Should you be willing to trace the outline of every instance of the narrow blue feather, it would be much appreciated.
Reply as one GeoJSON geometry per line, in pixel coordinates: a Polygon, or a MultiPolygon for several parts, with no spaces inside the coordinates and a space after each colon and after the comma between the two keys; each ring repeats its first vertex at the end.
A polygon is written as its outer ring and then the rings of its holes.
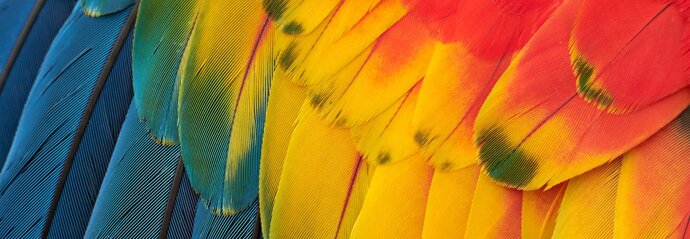
{"type": "Polygon", "coordinates": [[[197,207],[197,211],[192,238],[253,238],[258,231],[256,229],[258,216],[258,199],[247,208],[237,214],[230,216],[217,215],[209,212],[201,202],[201,200],[197,207]]]}
{"type": "Polygon", "coordinates": [[[105,84],[96,106],[88,122],[87,127],[76,154],[60,199],[59,199],[48,237],[53,238],[82,238],[85,231],[104,176],[108,165],[108,159],[112,153],[132,97],[131,49],[132,41],[131,36],[124,44],[105,84]]]}
{"type": "Polygon", "coordinates": [[[0,76],[0,112],[4,112],[0,116],[0,165],[3,165],[11,144],[25,102],[43,59],[53,39],[62,25],[69,15],[76,0],[56,0],[28,1],[5,0],[0,3],[0,39],[0,76]],[[29,10],[36,7],[38,12],[33,21],[29,21],[29,10]],[[22,27],[28,27],[24,40],[18,39],[22,27]],[[6,62],[11,52],[19,49],[16,56],[12,62],[6,62]]]}
{"type": "MultiPolygon", "coordinates": [[[[175,210],[179,214],[193,210],[196,199],[188,183],[178,183],[179,189],[175,187],[176,174],[181,173],[179,146],[164,146],[156,143],[149,135],[143,123],[139,121],[133,102],[123,127],[114,152],[90,222],[85,237],[89,238],[155,238],[160,236],[163,230],[166,216],[173,215],[169,229],[174,231],[168,236],[175,238],[191,233],[191,225],[186,226],[186,231],[184,225],[192,222],[189,215],[175,215],[175,210]],[[169,194],[174,193],[178,194],[173,213],[168,213],[169,194]]],[[[182,180],[182,174],[177,180],[182,180]]]]}
{"type": "MultiPolygon", "coordinates": [[[[111,54],[117,52],[113,47],[121,32],[131,10],[98,18],[92,18],[84,15],[81,7],[77,6],[58,34],[47,53],[36,80],[31,90],[19,123],[15,137],[0,177],[0,238],[34,238],[46,236],[49,231],[51,218],[63,189],[64,179],[77,180],[85,185],[90,178],[85,175],[73,175],[79,170],[72,171],[70,166],[83,132],[94,103],[101,89],[101,75],[109,67],[106,63],[111,54]]],[[[108,147],[98,147],[92,149],[100,152],[88,152],[96,155],[109,155],[108,147]]],[[[116,123],[111,121],[112,128],[117,128],[116,123]]],[[[104,133],[99,137],[113,137],[104,133]]],[[[115,104],[127,104],[127,101],[115,104]]]]}
{"type": "Polygon", "coordinates": [[[196,208],[196,203],[198,198],[192,189],[187,175],[183,175],[181,183],[178,191],[173,213],[169,226],[167,238],[172,239],[176,239],[191,238],[196,208]],[[192,198],[195,200],[186,200],[192,198]]]}
{"type": "Polygon", "coordinates": [[[27,0],[23,1],[9,0],[0,0],[0,19],[4,19],[0,23],[0,42],[0,67],[4,66],[11,52],[15,45],[15,43],[27,21],[33,8],[38,4],[40,4],[40,0],[27,0]]]}

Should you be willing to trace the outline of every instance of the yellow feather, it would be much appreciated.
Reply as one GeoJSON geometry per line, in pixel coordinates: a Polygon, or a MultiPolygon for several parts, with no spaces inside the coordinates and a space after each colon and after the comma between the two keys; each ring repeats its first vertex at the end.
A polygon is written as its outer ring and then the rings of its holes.
{"type": "Polygon", "coordinates": [[[420,94],[418,106],[415,110],[413,136],[425,158],[429,158],[430,163],[439,169],[448,170],[460,169],[477,162],[476,152],[472,138],[474,122],[478,110],[495,81],[501,73],[508,61],[503,62],[499,59],[481,59],[469,52],[465,43],[442,43],[438,42],[435,46],[433,55],[425,76],[420,94]]]}
{"type": "Polygon", "coordinates": [[[344,66],[368,47],[381,35],[408,12],[408,7],[403,4],[400,0],[383,0],[371,10],[369,3],[364,4],[359,1],[345,1],[339,10],[333,18],[319,40],[305,60],[303,78],[299,80],[309,85],[316,84],[329,79],[339,72],[344,66]],[[362,19],[358,21],[353,21],[352,15],[358,15],[362,13],[366,13],[362,19]],[[352,28],[346,28],[342,26],[352,25],[352,28]]]}
{"type": "Polygon", "coordinates": [[[683,221],[690,215],[690,163],[689,159],[690,149],[690,107],[673,122],[645,142],[624,155],[621,167],[616,201],[615,222],[615,238],[666,238],[683,221]]]}
{"type": "Polygon", "coordinates": [[[467,225],[466,229],[465,238],[520,238],[521,234],[521,219],[522,191],[506,188],[498,185],[494,182],[484,173],[480,173],[471,206],[467,225]]]}
{"type": "Polygon", "coordinates": [[[421,238],[427,197],[433,171],[422,159],[413,157],[396,163],[377,168],[372,180],[362,209],[353,229],[352,238],[421,238]]]}
{"type": "Polygon", "coordinates": [[[570,180],[563,198],[557,217],[553,235],[553,238],[613,238],[616,192],[621,162],[616,160],[570,180]]]}
{"type": "Polygon", "coordinates": [[[411,137],[407,137],[411,134],[411,121],[417,98],[419,87],[415,87],[405,96],[382,114],[363,126],[352,128],[353,137],[358,148],[369,162],[376,165],[381,164],[386,164],[398,161],[407,158],[416,152],[415,148],[415,144],[411,137]]]}
{"type": "Polygon", "coordinates": [[[451,172],[443,172],[435,171],[430,189],[424,222],[423,233],[422,238],[434,239],[439,238],[463,238],[465,232],[476,184],[480,170],[479,166],[475,165],[451,172]]]}
{"type": "Polygon", "coordinates": [[[353,215],[347,210],[355,210],[357,200],[348,200],[350,196],[364,196],[360,193],[351,193],[359,178],[357,175],[363,171],[362,160],[355,149],[348,130],[331,128],[316,115],[306,103],[302,106],[297,125],[292,135],[285,159],[273,210],[270,238],[334,238],[344,228],[340,228],[345,214],[353,215]]]}
{"type": "Polygon", "coordinates": [[[283,71],[277,70],[274,74],[270,91],[263,137],[262,152],[260,166],[259,193],[259,199],[262,229],[263,235],[268,236],[270,231],[270,225],[274,200],[277,192],[283,165],[283,159],[285,158],[291,135],[295,126],[299,110],[306,95],[306,90],[302,87],[292,84],[289,80],[285,78],[283,71]]]}
{"type": "Polygon", "coordinates": [[[566,184],[561,184],[546,191],[537,190],[535,191],[523,191],[522,212],[522,238],[551,238],[557,213],[566,188],[566,184]]]}
{"type": "Polygon", "coordinates": [[[266,2],[268,6],[275,6],[275,11],[268,11],[277,22],[282,32],[295,35],[298,34],[308,34],[318,26],[333,10],[341,1],[337,0],[267,0],[266,2]],[[276,6],[284,3],[284,7],[276,6]]]}

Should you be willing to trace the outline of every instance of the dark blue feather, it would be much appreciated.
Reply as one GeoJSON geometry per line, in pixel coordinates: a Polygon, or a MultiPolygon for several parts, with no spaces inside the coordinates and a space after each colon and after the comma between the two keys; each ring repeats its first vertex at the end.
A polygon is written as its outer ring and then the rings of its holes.
{"type": "Polygon", "coordinates": [[[217,215],[209,211],[200,200],[197,207],[196,218],[194,223],[193,238],[256,238],[259,231],[257,227],[258,217],[258,199],[247,208],[240,212],[232,216],[217,215]]]}
{"type": "Polygon", "coordinates": [[[171,238],[183,238],[191,233],[191,226],[186,224],[191,223],[196,197],[191,191],[188,181],[183,183],[183,170],[181,166],[179,146],[164,146],[155,142],[148,133],[143,123],[140,123],[133,103],[128,113],[114,152],[90,222],[85,237],[90,238],[110,238],[114,237],[129,238],[155,238],[166,232],[171,238]]]}
{"type": "Polygon", "coordinates": [[[106,82],[88,123],[85,133],[74,158],[63,191],[59,200],[48,236],[52,238],[81,238],[84,234],[105,173],[108,165],[108,160],[111,156],[132,97],[131,48],[132,39],[130,36],[123,46],[106,82]]]}
{"type": "Polygon", "coordinates": [[[10,0],[0,0],[0,42],[0,112],[4,112],[0,116],[0,165],[4,164],[10,146],[25,102],[43,59],[53,39],[62,25],[69,15],[76,0],[28,0],[24,1],[10,0]]]}
{"type": "Polygon", "coordinates": [[[3,19],[0,23],[0,43],[0,66],[4,66],[14,48],[21,33],[26,24],[30,24],[29,21],[33,8],[40,7],[42,0],[28,0],[24,1],[6,0],[0,0],[0,15],[3,19]]]}
{"type": "MultiPolygon", "coordinates": [[[[89,208],[77,209],[90,203],[60,203],[59,199],[68,200],[83,200],[94,195],[87,181],[101,178],[98,174],[106,164],[112,146],[83,145],[79,143],[93,141],[104,145],[106,141],[87,137],[112,138],[113,132],[86,133],[89,120],[101,120],[96,124],[106,124],[109,130],[119,128],[117,115],[98,119],[98,113],[92,114],[97,107],[107,114],[120,114],[113,105],[127,105],[132,95],[114,96],[129,86],[129,79],[120,79],[128,75],[117,69],[112,72],[122,85],[113,86],[106,84],[109,74],[126,39],[134,19],[130,9],[118,13],[97,18],[85,16],[81,8],[77,6],[56,37],[46,55],[35,82],[31,90],[19,123],[15,137],[0,177],[0,238],[46,237],[50,233],[62,238],[61,232],[72,233],[58,228],[51,232],[51,223],[58,210],[86,212],[89,208]],[[86,165],[73,170],[74,160],[86,162],[92,159],[101,159],[101,164],[86,165]],[[74,191],[63,195],[71,199],[62,199],[63,191],[74,191]],[[101,99],[101,95],[109,95],[110,99],[101,99]],[[80,152],[84,158],[76,160],[80,152]]],[[[99,126],[89,130],[98,130],[99,126]]]]}
{"type": "Polygon", "coordinates": [[[193,191],[186,173],[182,178],[181,184],[177,193],[177,197],[169,226],[167,238],[174,239],[191,238],[196,208],[197,196],[193,191]],[[185,200],[192,197],[195,200],[185,200]]]}

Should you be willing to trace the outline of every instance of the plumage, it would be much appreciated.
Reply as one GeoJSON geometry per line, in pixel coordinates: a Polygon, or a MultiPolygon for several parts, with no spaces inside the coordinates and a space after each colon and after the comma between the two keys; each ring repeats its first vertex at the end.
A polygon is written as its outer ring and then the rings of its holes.
{"type": "Polygon", "coordinates": [[[201,6],[200,1],[185,1],[178,4],[168,4],[164,1],[149,0],[141,2],[137,21],[135,25],[134,35],[133,66],[132,64],[134,94],[139,116],[146,124],[155,138],[164,145],[175,144],[179,143],[178,120],[178,109],[179,87],[180,82],[179,67],[185,49],[198,14],[197,9],[201,6]]]}
{"type": "Polygon", "coordinates": [[[609,114],[579,98],[571,83],[574,79],[569,58],[569,27],[574,23],[579,5],[578,1],[566,1],[537,32],[524,49],[514,60],[489,95],[478,116],[475,125],[475,140],[479,148],[479,157],[490,175],[502,184],[524,189],[533,190],[545,186],[550,187],[612,160],[643,141],[667,124],[686,107],[690,99],[689,91],[678,92],[653,105],[641,110],[622,115],[609,114]]]}
{"type": "Polygon", "coordinates": [[[127,7],[133,4],[136,0],[78,0],[82,7],[85,14],[93,17],[97,17],[113,13],[127,9],[127,7]]]}
{"type": "Polygon", "coordinates": [[[690,151],[689,114],[690,2],[682,0],[609,1],[605,0],[260,0],[239,1],[79,0],[41,0],[16,2],[0,1],[0,161],[9,156],[0,173],[0,237],[111,238],[649,238],[684,238],[688,230],[690,169],[685,161],[690,151]]]}
{"type": "Polygon", "coordinates": [[[0,109],[3,113],[0,117],[0,164],[4,164],[7,154],[12,143],[22,110],[28,94],[38,73],[43,58],[56,34],[69,15],[76,1],[53,0],[25,1],[17,1],[5,0],[0,3],[0,15],[4,16],[0,24],[0,52],[0,109]]]}
{"type": "Polygon", "coordinates": [[[680,9],[663,1],[643,1],[626,3],[615,1],[582,0],[582,5],[576,19],[570,42],[570,54],[573,71],[576,76],[577,91],[580,96],[598,107],[614,113],[624,113],[644,109],[689,85],[685,65],[689,62],[683,60],[683,55],[688,53],[681,50],[683,46],[687,30],[680,9]],[[602,14],[604,8],[606,13],[602,14]]]}
{"type": "Polygon", "coordinates": [[[164,223],[171,220],[174,207],[176,201],[191,207],[193,215],[197,199],[195,195],[190,193],[183,193],[178,195],[178,191],[185,190],[190,191],[188,181],[185,185],[181,184],[184,174],[184,170],[181,162],[179,146],[165,146],[157,144],[148,134],[143,123],[138,120],[136,108],[131,106],[121,131],[106,174],[86,232],[84,237],[91,238],[132,237],[160,237],[166,235],[173,238],[184,238],[185,234],[191,234],[192,227],[175,226],[169,227],[164,223]],[[181,230],[172,235],[170,229],[181,230]],[[155,158],[158,160],[146,160],[155,158]]]}
{"type": "Polygon", "coordinates": [[[352,238],[421,238],[423,229],[424,216],[429,189],[433,175],[433,169],[427,165],[421,158],[413,157],[397,163],[376,168],[359,216],[352,229],[352,238]]]}
{"type": "Polygon", "coordinates": [[[182,61],[180,72],[181,76],[178,114],[182,157],[193,187],[212,210],[226,214],[234,214],[245,208],[256,199],[258,192],[259,162],[265,114],[273,67],[272,36],[274,27],[258,2],[250,1],[239,3],[220,1],[205,1],[197,19],[182,61]],[[241,27],[227,31],[225,25],[233,24],[241,27]]]}
{"type": "Polygon", "coordinates": [[[266,236],[270,235],[270,225],[272,218],[273,207],[278,189],[285,159],[293,131],[297,124],[297,118],[299,114],[299,109],[306,96],[306,91],[304,88],[291,83],[282,70],[276,70],[274,74],[269,95],[262,145],[262,149],[259,184],[259,200],[262,235],[266,236]]]}
{"type": "Polygon", "coordinates": [[[72,14],[58,34],[46,56],[27,101],[15,138],[0,176],[0,206],[2,213],[0,221],[0,233],[6,237],[29,237],[50,236],[69,237],[83,233],[110,154],[115,141],[112,135],[117,135],[126,107],[131,98],[129,87],[131,87],[129,61],[126,53],[130,48],[121,51],[122,46],[129,47],[127,41],[130,27],[134,19],[130,10],[98,18],[85,16],[80,6],[76,6],[72,14]],[[63,212],[65,217],[72,218],[73,222],[62,226],[58,223],[52,223],[54,219],[62,217],[63,212]],[[110,138],[98,136],[108,134],[110,138]]]}
{"type": "Polygon", "coordinates": [[[465,233],[465,238],[493,238],[497,237],[506,238],[521,238],[522,204],[522,192],[518,190],[503,187],[492,182],[490,178],[484,174],[480,174],[476,181],[476,187],[473,196],[465,233]]]}
{"type": "Polygon", "coordinates": [[[368,172],[366,163],[357,152],[348,131],[344,129],[332,129],[305,103],[301,108],[285,157],[279,186],[275,198],[270,227],[269,238],[339,238],[339,231],[350,231],[352,225],[343,224],[349,210],[359,211],[365,190],[357,191],[360,184],[368,184],[367,176],[368,172]],[[331,186],[332,190],[323,190],[331,186]],[[324,158],[329,160],[320,160],[324,158]]]}
{"type": "Polygon", "coordinates": [[[443,237],[458,238],[463,238],[467,229],[467,221],[469,217],[471,207],[480,170],[478,166],[472,166],[450,172],[435,171],[430,188],[425,215],[422,238],[439,238],[443,237]]]}
{"type": "Polygon", "coordinates": [[[614,237],[619,238],[669,236],[690,214],[690,206],[686,203],[690,198],[690,193],[687,187],[689,178],[687,156],[690,151],[690,108],[687,109],[670,124],[639,146],[626,153],[622,158],[616,198],[614,237]]]}
{"type": "Polygon", "coordinates": [[[615,161],[597,168],[569,181],[558,213],[552,237],[557,238],[612,238],[614,230],[615,204],[614,203],[616,196],[616,187],[620,179],[620,160],[615,161]]]}

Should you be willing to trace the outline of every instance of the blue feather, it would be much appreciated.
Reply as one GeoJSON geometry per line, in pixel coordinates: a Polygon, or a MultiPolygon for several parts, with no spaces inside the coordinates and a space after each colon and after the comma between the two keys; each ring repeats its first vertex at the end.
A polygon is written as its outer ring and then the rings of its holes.
{"type": "Polygon", "coordinates": [[[192,189],[189,179],[187,175],[183,175],[177,196],[171,220],[168,226],[168,234],[167,238],[174,239],[191,238],[196,208],[196,203],[198,198],[192,189]],[[188,198],[194,198],[194,200],[184,200],[188,198]]]}
{"type": "Polygon", "coordinates": [[[0,21],[0,41],[0,66],[4,66],[12,51],[25,26],[29,21],[31,13],[37,6],[41,4],[42,0],[28,0],[24,1],[6,0],[0,0],[0,15],[4,21],[0,21]]]}
{"type": "Polygon", "coordinates": [[[89,211],[88,197],[94,197],[94,188],[89,185],[90,181],[100,179],[103,170],[95,167],[104,167],[109,157],[100,158],[111,153],[112,146],[107,145],[107,140],[91,138],[111,138],[118,126],[118,105],[128,105],[132,93],[115,97],[124,88],[131,87],[127,69],[112,69],[113,76],[120,84],[105,84],[127,35],[134,19],[130,9],[99,18],[86,17],[78,5],[56,37],[46,55],[35,82],[31,90],[19,123],[15,137],[0,177],[0,237],[5,238],[27,237],[32,238],[54,235],[62,237],[61,233],[72,233],[68,230],[57,228],[52,232],[51,223],[58,210],[75,211],[76,215],[89,211]],[[72,167],[74,160],[80,160],[85,164],[91,160],[101,160],[100,165],[96,164],[72,167]],[[102,124],[112,132],[102,132],[84,133],[90,130],[99,130],[102,124]],[[95,120],[98,125],[87,130],[89,120],[95,120]],[[100,117],[98,112],[92,114],[96,108],[110,116],[100,117]],[[62,202],[58,199],[80,201],[73,204],[62,202]],[[94,141],[92,145],[80,143],[94,141]],[[109,97],[104,99],[98,96],[109,97]]]}
{"type": "Polygon", "coordinates": [[[258,200],[255,200],[249,207],[234,215],[230,216],[217,215],[209,211],[200,200],[197,207],[197,211],[192,238],[256,238],[259,231],[257,227],[258,219],[258,200]]]}
{"type": "Polygon", "coordinates": [[[188,182],[182,183],[184,177],[181,165],[179,146],[164,146],[156,143],[149,135],[143,123],[139,122],[134,103],[132,103],[123,127],[114,152],[90,222],[85,237],[90,238],[116,237],[131,238],[150,238],[159,237],[163,232],[174,238],[180,238],[191,233],[191,216],[187,213],[194,208],[196,197],[192,192],[188,182]],[[168,233],[167,227],[173,233],[168,233]],[[174,224],[169,226],[167,222],[174,224]]]}
{"type": "Polygon", "coordinates": [[[130,102],[132,98],[131,79],[131,53],[132,39],[130,36],[123,46],[106,82],[97,104],[89,120],[82,140],[78,148],[68,175],[63,191],[59,200],[48,236],[52,238],[79,238],[83,236],[90,218],[92,209],[96,200],[108,163],[108,159],[113,151],[130,102]]]}
{"type": "Polygon", "coordinates": [[[41,63],[53,39],[62,25],[69,15],[76,0],[52,0],[26,1],[6,0],[0,2],[0,29],[0,68],[0,107],[0,135],[0,165],[3,165],[11,144],[25,101],[38,72],[41,63]]]}

